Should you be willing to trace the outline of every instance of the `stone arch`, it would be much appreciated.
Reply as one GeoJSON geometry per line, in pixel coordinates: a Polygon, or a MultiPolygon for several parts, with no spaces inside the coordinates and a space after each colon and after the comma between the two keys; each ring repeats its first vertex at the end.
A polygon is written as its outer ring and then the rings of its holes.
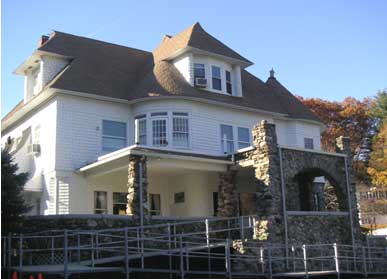
{"type": "Polygon", "coordinates": [[[328,202],[332,203],[332,202],[338,203],[333,207],[331,204],[330,208],[335,208],[342,210],[346,209],[345,202],[345,193],[336,180],[332,175],[323,169],[314,167],[314,168],[308,167],[303,169],[293,177],[294,182],[297,183],[299,209],[302,211],[324,211],[328,210],[327,206],[328,202]],[[329,193],[329,199],[334,197],[334,201],[326,200],[329,193]],[[334,191],[327,193],[327,189],[332,189],[334,191]],[[317,181],[319,178],[322,178],[322,181],[317,181]]]}
{"type": "Polygon", "coordinates": [[[287,148],[282,148],[282,160],[284,181],[286,190],[286,202],[288,210],[299,211],[321,211],[311,206],[311,195],[308,196],[309,200],[305,200],[307,193],[300,193],[300,191],[305,190],[306,192],[312,188],[313,179],[320,176],[325,178],[333,188],[338,201],[340,211],[344,211],[348,210],[347,190],[344,157],[335,155],[315,152],[308,152],[287,148]],[[304,198],[304,203],[300,202],[304,198]]]}

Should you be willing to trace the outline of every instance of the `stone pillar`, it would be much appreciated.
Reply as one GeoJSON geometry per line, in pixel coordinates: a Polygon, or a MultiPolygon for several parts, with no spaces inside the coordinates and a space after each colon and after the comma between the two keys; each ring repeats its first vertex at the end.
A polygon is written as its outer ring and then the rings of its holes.
{"type": "MultiPolygon", "coordinates": [[[[359,219],[359,214],[357,204],[358,206],[356,195],[356,186],[353,168],[353,155],[351,151],[350,140],[348,137],[341,136],[336,139],[336,152],[341,153],[347,155],[347,167],[349,187],[349,197],[347,197],[346,201],[350,200],[351,206],[352,221],[353,225],[354,235],[355,241],[361,241],[361,233],[359,219]]],[[[343,175],[345,178],[345,169],[343,175]]]]}
{"type": "Polygon", "coordinates": [[[229,217],[236,216],[238,212],[238,199],[235,182],[234,181],[236,171],[228,170],[227,172],[221,173],[219,175],[218,201],[218,209],[217,216],[222,217],[229,217]]]}
{"type": "Polygon", "coordinates": [[[143,193],[142,192],[143,208],[143,213],[145,218],[148,214],[147,197],[147,171],[146,156],[136,156],[132,155],[129,157],[128,178],[128,191],[127,200],[128,200],[126,212],[127,215],[134,215],[138,217],[140,216],[140,171],[140,163],[142,166],[142,170],[143,172],[141,177],[143,193]]]}
{"type": "MultiPolygon", "coordinates": [[[[257,212],[261,217],[262,220],[267,220],[267,231],[268,239],[277,243],[283,243],[285,238],[284,231],[284,225],[282,213],[281,196],[281,186],[280,165],[277,138],[274,124],[271,124],[264,120],[262,122],[254,127],[252,131],[253,138],[253,142],[256,148],[253,152],[252,157],[255,170],[255,175],[257,186],[257,212]]],[[[260,236],[255,237],[260,238],[260,236]]]]}

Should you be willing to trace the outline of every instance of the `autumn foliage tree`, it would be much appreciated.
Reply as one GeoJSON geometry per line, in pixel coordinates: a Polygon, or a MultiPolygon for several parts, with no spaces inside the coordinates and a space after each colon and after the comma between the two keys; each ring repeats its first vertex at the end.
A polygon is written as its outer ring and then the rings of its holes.
{"type": "Polygon", "coordinates": [[[335,151],[335,139],[339,136],[348,136],[351,140],[351,148],[354,153],[356,149],[360,145],[364,138],[368,136],[373,125],[368,113],[371,103],[369,99],[365,99],[361,101],[351,97],[347,97],[341,102],[323,100],[318,98],[312,98],[308,99],[300,97],[299,98],[309,109],[315,113],[326,126],[325,130],[321,136],[321,140],[322,148],[329,151],[335,151]]]}
{"type": "Polygon", "coordinates": [[[372,116],[376,118],[378,125],[378,134],[374,136],[372,147],[372,151],[367,172],[370,177],[372,184],[378,188],[382,188],[387,189],[387,91],[385,90],[378,93],[372,106],[370,113],[372,116]]]}

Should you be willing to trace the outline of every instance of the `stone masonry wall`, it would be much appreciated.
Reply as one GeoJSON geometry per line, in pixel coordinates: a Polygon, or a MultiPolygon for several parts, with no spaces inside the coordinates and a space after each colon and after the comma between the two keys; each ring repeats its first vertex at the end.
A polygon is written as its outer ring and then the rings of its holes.
{"type": "Polygon", "coordinates": [[[142,175],[141,179],[142,183],[142,191],[143,213],[145,217],[148,213],[147,196],[147,178],[146,157],[135,156],[131,155],[129,159],[128,176],[128,193],[127,197],[128,201],[126,213],[129,215],[140,216],[140,175],[142,175]],[[142,174],[140,174],[140,163],[142,166],[142,174]]]}

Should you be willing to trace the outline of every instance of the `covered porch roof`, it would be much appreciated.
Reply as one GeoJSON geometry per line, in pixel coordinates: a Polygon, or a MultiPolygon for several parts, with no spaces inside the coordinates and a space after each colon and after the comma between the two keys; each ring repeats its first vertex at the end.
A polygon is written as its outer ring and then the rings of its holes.
{"type": "Polygon", "coordinates": [[[102,175],[114,171],[125,169],[128,167],[130,155],[141,156],[146,156],[148,167],[156,169],[164,170],[178,169],[193,170],[212,171],[223,172],[227,170],[227,166],[234,165],[234,163],[229,156],[213,156],[200,153],[194,153],[187,151],[178,151],[162,148],[150,148],[137,145],[134,145],[118,150],[102,156],[98,157],[96,161],[81,167],[77,172],[87,176],[92,175],[102,175]]]}

